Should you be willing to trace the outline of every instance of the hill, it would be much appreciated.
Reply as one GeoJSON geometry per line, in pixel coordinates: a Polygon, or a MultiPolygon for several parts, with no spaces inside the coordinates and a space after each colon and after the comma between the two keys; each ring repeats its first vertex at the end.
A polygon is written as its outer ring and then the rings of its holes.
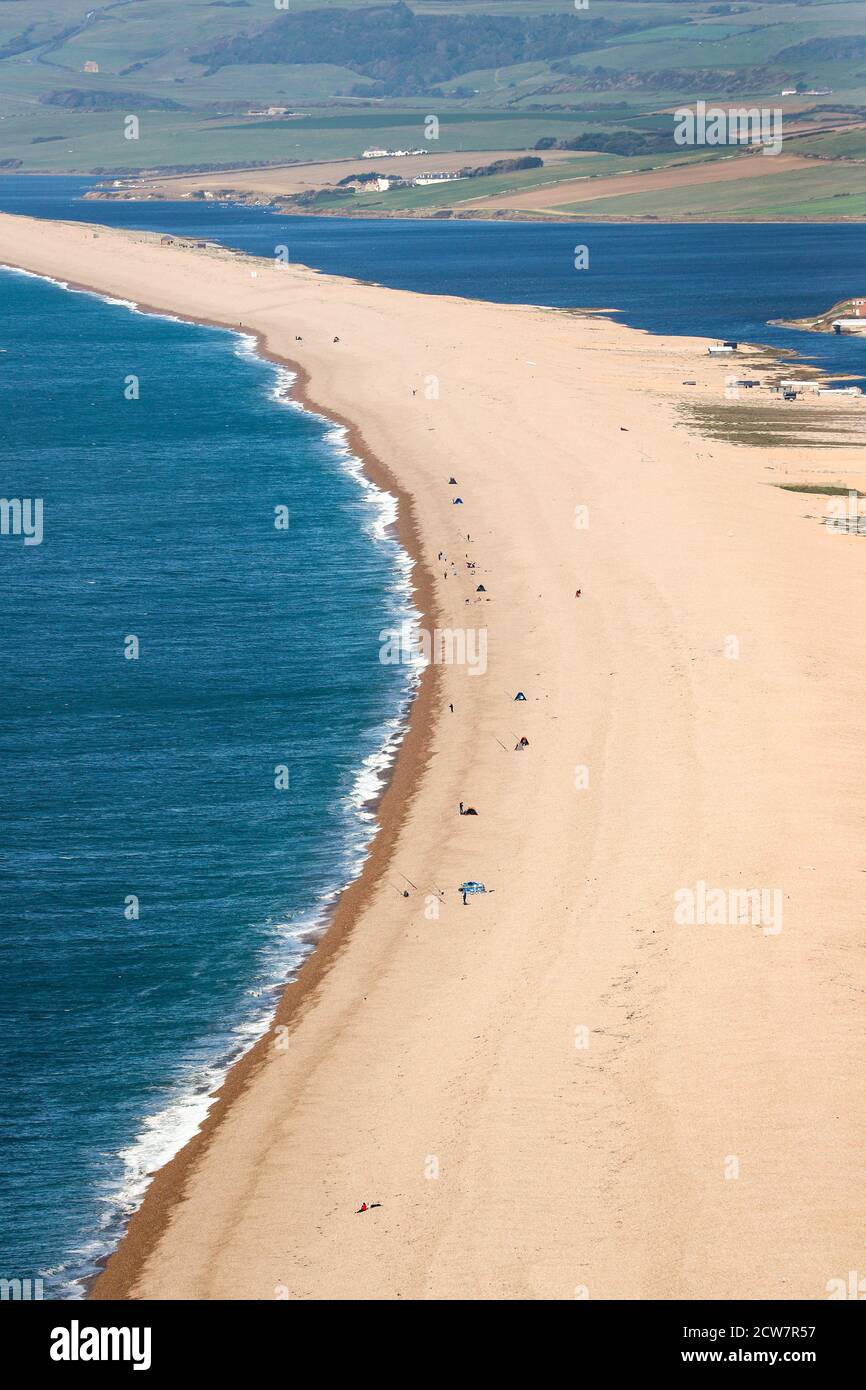
{"type": "MultiPolygon", "coordinates": [[[[487,155],[549,149],[600,156],[599,174],[627,173],[725,156],[726,150],[682,151],[672,142],[674,108],[699,101],[784,109],[786,149],[813,163],[785,186],[784,200],[765,207],[768,216],[835,215],[864,215],[861,166],[866,160],[866,2],[840,0],[592,0],[584,10],[567,0],[294,0],[285,14],[258,0],[0,0],[0,167],[46,172],[224,169],[358,158],[367,146],[465,153],[479,166],[487,155]],[[128,138],[127,114],[138,115],[137,139],[128,138]],[[433,137],[426,126],[432,114],[438,123],[433,137]]],[[[731,205],[733,215],[758,215],[766,187],[753,178],[731,205]]],[[[624,215],[643,215],[644,193],[623,206],[624,215]]],[[[554,168],[535,178],[547,190],[559,174],[554,168]]],[[[694,211],[717,215],[710,195],[694,211]]],[[[646,204],[647,215],[658,216],[664,198],[646,204]]],[[[677,197],[671,215],[686,215],[686,208],[677,197]]],[[[605,215],[615,214],[606,194],[605,215]]]]}
{"type": "Polygon", "coordinates": [[[320,9],[282,15],[251,36],[225,38],[191,58],[210,75],[227,66],[284,63],[294,65],[332,63],[370,79],[373,85],[360,87],[360,93],[392,96],[439,95],[441,84],[479,69],[498,69],[559,58],[563,54],[586,52],[654,24],[652,17],[613,19],[588,16],[576,24],[574,12],[527,17],[496,14],[432,14],[414,11],[402,0],[363,9],[320,9]]]}

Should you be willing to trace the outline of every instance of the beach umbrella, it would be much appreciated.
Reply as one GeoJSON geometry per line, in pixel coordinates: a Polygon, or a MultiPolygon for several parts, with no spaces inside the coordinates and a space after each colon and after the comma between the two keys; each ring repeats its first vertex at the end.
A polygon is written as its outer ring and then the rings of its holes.
{"type": "Polygon", "coordinates": [[[459,892],[466,894],[473,894],[486,893],[486,886],[477,881],[466,881],[460,886],[459,892]]]}

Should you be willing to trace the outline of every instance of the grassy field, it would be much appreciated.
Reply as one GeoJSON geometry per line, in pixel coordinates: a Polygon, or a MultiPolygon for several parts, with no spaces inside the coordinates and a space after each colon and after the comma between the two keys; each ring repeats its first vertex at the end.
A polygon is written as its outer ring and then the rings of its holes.
{"type": "Polygon", "coordinates": [[[569,209],[574,215],[596,217],[691,218],[698,220],[802,220],[812,217],[840,219],[866,216],[866,166],[845,166],[815,161],[814,169],[773,175],[765,180],[757,179],[716,185],[712,184],[600,199],[590,204],[576,203],[569,209]]]}
{"type": "MultiPolygon", "coordinates": [[[[366,146],[424,147],[427,115],[441,121],[436,151],[530,150],[540,138],[672,130],[672,108],[701,99],[732,106],[783,106],[788,115],[832,101],[834,108],[866,106],[866,39],[866,4],[736,0],[591,0],[586,10],[575,10],[573,0],[408,0],[415,19],[568,21],[564,45],[543,57],[484,67],[492,45],[462,36],[451,45],[468,56],[435,86],[418,78],[398,96],[382,94],[378,73],[349,47],[325,44],[303,62],[273,61],[267,48],[252,62],[242,44],[282,16],[267,0],[0,0],[0,161],[30,172],[134,171],[356,158],[366,146]],[[781,100],[782,86],[832,88],[832,98],[803,94],[781,100]],[[298,119],[258,118],[247,113],[269,105],[287,107],[298,119]],[[125,139],[124,117],[139,117],[139,139],[125,139]],[[193,61],[204,52],[224,54],[218,62],[193,61]],[[86,109],[102,101],[114,109],[86,109]],[[174,102],[181,109],[153,109],[174,102]]],[[[577,216],[719,217],[865,216],[864,185],[855,161],[866,160],[866,123],[863,129],[798,136],[796,150],[819,156],[805,173],[720,188],[653,190],[576,207],[577,216]]],[[[357,211],[433,212],[466,206],[482,194],[551,186],[574,169],[562,166],[470,185],[358,195],[351,204],[357,211]]],[[[601,175],[682,161],[684,150],[672,148],[651,155],[599,154],[581,162],[581,174],[601,175]]],[[[325,11],[339,25],[342,10],[362,19],[372,0],[290,0],[290,18],[325,11]]],[[[394,55],[385,43],[382,62],[394,55]]]]}
{"type": "MultiPolygon", "coordinates": [[[[0,146],[3,155],[23,158],[26,170],[69,172],[103,169],[164,167],[332,159],[358,157],[367,146],[423,148],[426,111],[376,113],[357,111],[314,115],[295,120],[252,120],[201,113],[140,111],[138,141],[124,138],[124,116],[137,111],[134,102],[116,111],[75,113],[40,105],[21,114],[0,114],[0,146]]],[[[440,114],[439,140],[425,143],[431,152],[490,151],[528,149],[542,136],[575,136],[594,127],[589,120],[559,113],[536,114],[453,111],[440,114]]],[[[622,167],[638,167],[630,157],[622,167]]]]}
{"type": "Polygon", "coordinates": [[[698,404],[682,409],[685,418],[695,423],[702,434],[728,442],[766,449],[804,447],[820,443],[821,448],[846,448],[866,441],[866,430],[861,412],[846,405],[833,408],[798,402],[751,405],[736,402],[710,405],[698,404]]]}

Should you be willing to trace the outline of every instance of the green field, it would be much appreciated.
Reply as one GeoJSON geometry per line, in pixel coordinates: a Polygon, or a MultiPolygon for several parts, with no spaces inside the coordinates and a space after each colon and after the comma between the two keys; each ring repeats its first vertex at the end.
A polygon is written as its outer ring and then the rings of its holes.
{"type": "Polygon", "coordinates": [[[866,165],[846,168],[816,162],[815,169],[774,174],[764,179],[750,179],[735,183],[721,183],[599,199],[590,204],[578,203],[557,210],[577,216],[628,218],[633,217],[650,217],[662,220],[672,217],[711,220],[801,220],[811,217],[840,219],[866,216],[866,165]]]}
{"type": "MultiPolygon", "coordinates": [[[[325,114],[294,120],[251,120],[181,112],[139,111],[139,139],[127,140],[124,135],[124,117],[137,109],[133,103],[115,112],[72,113],[40,106],[19,115],[0,115],[3,156],[11,154],[24,158],[26,169],[36,172],[143,169],[210,164],[267,163],[358,157],[368,145],[424,147],[424,111],[395,113],[350,111],[334,116],[325,114]]],[[[454,111],[440,114],[440,133],[435,152],[529,149],[542,136],[576,135],[595,127],[591,121],[560,113],[537,114],[454,111]]],[[[645,167],[630,157],[621,167],[645,167]]]]}
{"type": "MultiPolygon", "coordinates": [[[[580,12],[570,0],[409,0],[408,7],[395,1],[387,22],[408,24],[422,46],[404,62],[400,42],[369,37],[384,12],[366,0],[291,0],[288,17],[265,0],[30,0],[0,0],[0,161],[31,172],[116,172],[354,158],[367,146],[423,147],[425,117],[434,113],[441,122],[436,152],[528,150],[540,139],[637,131],[671,133],[673,108],[700,99],[731,105],[778,106],[782,85],[798,86],[804,94],[785,102],[786,114],[827,105],[866,109],[866,2],[851,3],[639,0],[593,0],[580,12]],[[293,119],[263,118],[248,114],[270,105],[289,108],[293,119]],[[125,139],[125,116],[139,117],[139,139],[125,139]],[[806,95],[808,87],[832,88],[830,97],[806,95]],[[436,81],[424,77],[429,64],[436,66],[436,81]]],[[[736,187],[732,215],[810,216],[863,216],[861,180],[850,172],[850,161],[866,160],[865,129],[796,137],[796,149],[822,157],[807,174],[736,187]]],[[[731,193],[729,185],[593,203],[593,215],[717,216],[731,193]]],[[[356,196],[353,208],[420,211],[471,202],[482,190],[473,185],[356,196]]],[[[580,161],[582,174],[626,171],[683,158],[684,150],[660,148],[654,155],[602,154],[580,161]]],[[[551,167],[507,179],[500,190],[548,185],[558,174],[551,167]]],[[[493,180],[484,180],[484,194],[496,191],[493,180]]]]}

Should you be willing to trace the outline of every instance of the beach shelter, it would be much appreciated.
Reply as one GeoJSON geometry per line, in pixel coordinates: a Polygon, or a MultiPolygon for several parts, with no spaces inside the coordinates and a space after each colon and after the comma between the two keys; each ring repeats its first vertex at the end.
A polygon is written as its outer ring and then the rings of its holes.
{"type": "Polygon", "coordinates": [[[518,691],[514,698],[516,702],[517,701],[526,701],[526,696],[522,691],[518,691]]]}
{"type": "Polygon", "coordinates": [[[486,592],[486,588],[482,583],[477,586],[476,592],[486,592]]]}
{"type": "Polygon", "coordinates": [[[458,497],[458,498],[453,499],[453,505],[463,505],[463,499],[458,497]]]}
{"type": "Polygon", "coordinates": [[[482,894],[487,892],[485,885],[477,881],[465,881],[458,890],[462,893],[467,895],[476,894],[482,894]]]}
{"type": "Polygon", "coordinates": [[[456,480],[453,476],[449,478],[449,485],[456,485],[457,480],[456,480]]]}

